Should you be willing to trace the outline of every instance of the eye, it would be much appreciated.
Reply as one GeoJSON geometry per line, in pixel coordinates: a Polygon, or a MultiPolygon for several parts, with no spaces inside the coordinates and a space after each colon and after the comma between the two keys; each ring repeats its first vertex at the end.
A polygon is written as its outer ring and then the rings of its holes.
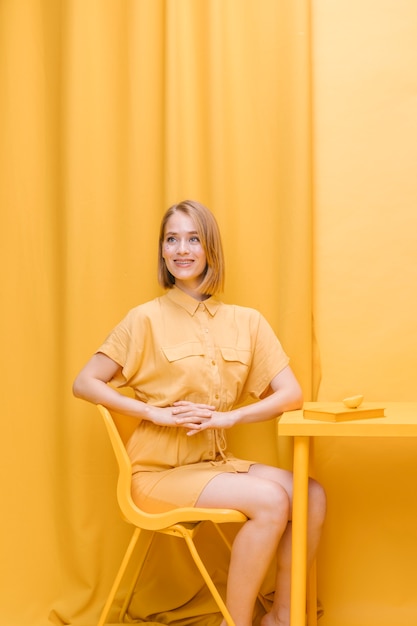
{"type": "Polygon", "coordinates": [[[190,238],[190,242],[193,243],[200,243],[200,240],[198,236],[194,236],[190,238]]]}
{"type": "Polygon", "coordinates": [[[175,237],[173,236],[169,236],[166,238],[166,242],[169,243],[174,243],[175,241],[175,237]]]}

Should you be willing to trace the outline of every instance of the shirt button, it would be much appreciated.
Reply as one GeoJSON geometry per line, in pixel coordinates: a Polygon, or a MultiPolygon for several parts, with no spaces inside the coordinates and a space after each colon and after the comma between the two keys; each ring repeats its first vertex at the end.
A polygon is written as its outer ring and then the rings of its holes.
{"type": "Polygon", "coordinates": [[[215,399],[219,399],[219,394],[215,394],[215,399]]]}
{"type": "Polygon", "coordinates": [[[211,363],[213,366],[217,364],[216,363],[213,359],[211,362],[211,363]]]}

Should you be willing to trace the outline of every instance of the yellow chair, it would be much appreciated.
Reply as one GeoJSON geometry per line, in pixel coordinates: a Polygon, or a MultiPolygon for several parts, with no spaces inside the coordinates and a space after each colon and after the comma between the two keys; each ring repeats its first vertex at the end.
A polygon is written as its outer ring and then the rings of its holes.
{"type": "Polygon", "coordinates": [[[111,589],[99,619],[98,626],[104,626],[129,563],[142,530],[148,531],[146,544],[125,598],[120,614],[120,622],[123,622],[128,609],[154,534],[159,533],[170,535],[184,539],[197,566],[228,626],[236,626],[221,596],[202,561],[195,546],[193,538],[201,523],[207,521],[212,522],[227,547],[231,549],[230,543],[218,525],[228,522],[244,522],[248,520],[244,514],[236,510],[199,508],[190,507],[180,508],[157,514],[152,514],[142,511],[134,502],[131,496],[131,464],[125,446],[130,435],[137,424],[137,420],[114,413],[102,406],[97,405],[103,419],[118,463],[119,472],[118,476],[117,493],[118,502],[123,518],[135,527],[134,531],[111,589]]]}

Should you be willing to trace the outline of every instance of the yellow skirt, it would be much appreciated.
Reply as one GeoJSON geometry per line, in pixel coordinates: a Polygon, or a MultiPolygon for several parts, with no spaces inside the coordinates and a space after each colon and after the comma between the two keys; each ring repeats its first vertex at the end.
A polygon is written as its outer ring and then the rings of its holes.
{"type": "Polygon", "coordinates": [[[214,476],[223,473],[246,473],[255,462],[236,458],[228,451],[224,431],[206,430],[189,437],[184,429],[158,426],[143,420],[135,430],[127,445],[127,450],[132,463],[132,496],[137,505],[147,512],[156,513],[179,507],[194,506],[204,488],[214,476]]]}

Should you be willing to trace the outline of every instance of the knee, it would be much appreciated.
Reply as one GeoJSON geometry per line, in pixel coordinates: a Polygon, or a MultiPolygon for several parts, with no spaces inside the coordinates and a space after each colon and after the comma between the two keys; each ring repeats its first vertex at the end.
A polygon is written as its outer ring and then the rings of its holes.
{"type": "Polygon", "coordinates": [[[257,514],[258,518],[268,524],[280,527],[284,527],[287,523],[290,517],[290,499],[288,494],[283,487],[278,484],[267,481],[266,480],[265,483],[262,487],[260,495],[260,502],[258,503],[257,514]]]}
{"type": "Polygon", "coordinates": [[[309,479],[309,516],[314,523],[320,526],[324,521],[326,513],[326,494],[324,489],[320,483],[313,479],[309,479]]]}

